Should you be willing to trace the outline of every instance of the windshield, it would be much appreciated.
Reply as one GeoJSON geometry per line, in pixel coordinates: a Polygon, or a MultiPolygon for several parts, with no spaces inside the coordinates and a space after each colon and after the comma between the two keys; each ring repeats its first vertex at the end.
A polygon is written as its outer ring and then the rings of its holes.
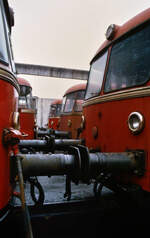
{"type": "Polygon", "coordinates": [[[20,96],[26,96],[31,93],[32,89],[31,87],[23,85],[20,85],[20,96]]]}
{"type": "Polygon", "coordinates": [[[73,110],[75,99],[75,94],[73,93],[71,93],[67,95],[66,98],[66,102],[64,108],[64,112],[71,112],[73,110]]]}
{"type": "Polygon", "coordinates": [[[18,107],[21,108],[31,109],[35,110],[35,105],[33,104],[35,104],[33,99],[32,94],[30,94],[26,96],[19,96],[19,101],[18,105],[19,103],[18,107]]]}
{"type": "Polygon", "coordinates": [[[144,84],[149,78],[150,76],[150,25],[147,25],[139,31],[133,34],[119,42],[115,44],[112,48],[109,64],[108,68],[108,72],[106,77],[106,81],[104,91],[107,92],[124,88],[136,86],[144,84]]]}
{"type": "Polygon", "coordinates": [[[76,99],[74,107],[74,111],[77,112],[83,111],[82,110],[82,104],[84,100],[85,94],[85,90],[81,90],[81,91],[76,92],[76,99]]]}
{"type": "Polygon", "coordinates": [[[107,57],[107,52],[104,54],[94,62],[92,63],[89,76],[88,82],[87,89],[86,93],[85,98],[86,99],[96,96],[100,93],[101,88],[104,74],[105,68],[107,57]]]}
{"type": "Polygon", "coordinates": [[[63,98],[63,102],[65,102],[64,108],[63,106],[63,112],[72,112],[73,110],[76,111],[82,111],[81,101],[83,102],[85,94],[85,90],[78,90],[80,91],[73,92],[67,95],[66,94],[65,101],[64,100],[63,98]],[[79,102],[80,100],[80,104],[79,102]]]}
{"type": "Polygon", "coordinates": [[[56,117],[60,116],[61,108],[61,104],[53,104],[52,106],[51,104],[50,115],[48,116],[52,117],[56,117]]]}
{"type": "Polygon", "coordinates": [[[63,99],[62,103],[61,112],[64,112],[64,109],[66,100],[66,96],[64,96],[63,99]]]}

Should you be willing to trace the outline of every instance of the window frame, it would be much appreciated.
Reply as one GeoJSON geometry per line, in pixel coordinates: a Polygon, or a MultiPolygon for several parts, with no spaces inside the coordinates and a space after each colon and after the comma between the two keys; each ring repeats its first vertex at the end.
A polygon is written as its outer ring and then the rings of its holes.
{"type": "Polygon", "coordinates": [[[134,35],[139,32],[144,28],[146,28],[149,24],[150,26],[150,20],[148,20],[135,27],[117,39],[110,45],[109,46],[110,52],[108,60],[108,63],[105,75],[103,86],[103,90],[104,94],[107,94],[120,91],[124,90],[128,90],[128,89],[140,87],[146,85],[150,79],[148,78],[140,84],[131,85],[126,87],[120,88],[114,90],[106,91],[105,88],[106,83],[107,79],[107,76],[109,68],[110,60],[112,52],[114,46],[119,43],[133,35],[134,35]]]}
{"type": "Polygon", "coordinates": [[[8,21],[5,10],[3,1],[1,0],[0,1],[0,8],[1,8],[0,10],[2,14],[2,18],[4,31],[4,34],[6,42],[5,45],[6,43],[6,48],[8,61],[5,60],[0,58],[0,62],[5,65],[8,66],[10,65],[11,67],[12,72],[16,74],[16,69],[15,65],[13,52],[11,38],[11,34],[9,26],[8,21]]]}
{"type": "Polygon", "coordinates": [[[89,73],[88,80],[85,92],[85,100],[88,100],[96,97],[99,96],[103,88],[103,84],[105,77],[107,67],[107,63],[109,58],[109,47],[108,47],[104,50],[102,50],[102,52],[96,56],[94,60],[91,62],[90,69],[89,73]],[[94,63],[98,60],[105,55],[106,54],[107,54],[106,57],[106,59],[103,73],[102,82],[100,87],[97,93],[93,96],[86,98],[87,91],[89,86],[91,69],[93,64],[94,63]]]}

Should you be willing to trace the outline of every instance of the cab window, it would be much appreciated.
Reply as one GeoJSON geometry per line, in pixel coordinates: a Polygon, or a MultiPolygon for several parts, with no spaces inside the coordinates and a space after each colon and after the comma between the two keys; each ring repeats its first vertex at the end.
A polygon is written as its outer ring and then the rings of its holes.
{"type": "Polygon", "coordinates": [[[82,104],[84,100],[85,94],[85,90],[79,90],[81,91],[77,91],[76,94],[76,98],[74,107],[74,111],[77,112],[81,112],[82,110],[82,104]]]}
{"type": "Polygon", "coordinates": [[[55,105],[51,105],[50,112],[50,117],[55,117],[60,116],[61,108],[61,104],[53,104],[55,105]]]}
{"type": "Polygon", "coordinates": [[[64,109],[64,112],[72,112],[74,106],[75,100],[75,94],[73,93],[71,93],[67,95],[66,101],[64,109]]]}
{"type": "Polygon", "coordinates": [[[88,99],[95,96],[98,96],[100,92],[104,75],[105,68],[106,64],[107,56],[107,52],[104,53],[104,54],[95,61],[92,63],[89,76],[87,88],[86,92],[85,99],[88,99]]]}
{"type": "Polygon", "coordinates": [[[74,106],[74,111],[77,112],[81,112],[82,110],[82,104],[84,100],[78,99],[77,99],[74,106]]]}
{"type": "Polygon", "coordinates": [[[115,44],[112,48],[109,62],[105,85],[104,90],[105,92],[109,92],[114,90],[118,90],[130,87],[138,86],[144,84],[150,77],[150,25],[148,25],[143,28],[137,32],[131,35],[119,42],[115,44]]]}
{"type": "Polygon", "coordinates": [[[66,96],[64,96],[63,99],[61,108],[61,112],[64,112],[64,109],[66,101],[66,96]]]}
{"type": "Polygon", "coordinates": [[[19,96],[19,102],[18,107],[20,108],[35,109],[34,106],[33,98],[31,94],[30,94],[26,96],[19,96]]]}
{"type": "Polygon", "coordinates": [[[5,33],[4,24],[2,10],[2,1],[0,1],[0,61],[4,62],[2,63],[7,63],[8,65],[8,58],[6,38],[5,33]]]}
{"type": "Polygon", "coordinates": [[[56,115],[56,116],[60,116],[61,111],[61,107],[62,105],[61,104],[57,104],[56,115]]]}

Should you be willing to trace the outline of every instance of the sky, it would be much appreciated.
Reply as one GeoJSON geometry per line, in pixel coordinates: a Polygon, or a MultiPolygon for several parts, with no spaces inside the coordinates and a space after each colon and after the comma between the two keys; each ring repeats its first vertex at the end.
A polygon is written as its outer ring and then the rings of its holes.
{"type": "MultiPolygon", "coordinates": [[[[134,16],[144,10],[150,7],[150,0],[9,0],[9,4],[13,8],[15,15],[15,25],[12,30],[12,43],[15,62],[19,63],[23,63],[43,65],[78,69],[89,70],[91,59],[105,39],[105,34],[106,30],[110,24],[114,24],[121,25],[134,16]]],[[[31,83],[33,95],[43,98],[62,98],[67,89],[76,84],[84,82],[80,80],[41,77],[37,76],[21,75],[31,83]]]]}

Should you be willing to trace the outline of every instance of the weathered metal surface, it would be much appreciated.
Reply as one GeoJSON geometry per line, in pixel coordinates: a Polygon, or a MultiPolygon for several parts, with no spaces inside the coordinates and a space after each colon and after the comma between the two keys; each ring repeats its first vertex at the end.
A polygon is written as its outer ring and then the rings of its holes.
{"type": "Polygon", "coordinates": [[[76,146],[82,143],[82,140],[80,139],[55,139],[51,138],[48,140],[49,139],[45,140],[38,140],[40,139],[34,140],[20,140],[19,145],[20,148],[29,148],[27,147],[37,148],[37,150],[42,150],[46,149],[51,151],[51,149],[57,148],[57,149],[68,146],[76,146]]]}
{"type": "MultiPolygon", "coordinates": [[[[138,167],[141,167],[141,163],[140,165],[138,161],[142,159],[139,153],[139,159],[136,154],[131,152],[125,153],[89,153],[89,158],[88,167],[86,162],[81,153],[80,154],[78,149],[77,149],[74,154],[39,154],[22,154],[23,160],[22,159],[23,173],[26,176],[31,176],[62,175],[67,175],[71,174],[74,178],[78,179],[82,179],[85,175],[90,178],[95,178],[103,172],[109,173],[110,172],[114,174],[118,174],[122,172],[130,172],[136,170],[138,171],[138,167]]],[[[73,146],[72,149],[73,151],[73,146]]]]}
{"type": "Polygon", "coordinates": [[[57,137],[66,138],[70,138],[71,137],[70,132],[66,131],[61,131],[50,129],[44,130],[38,129],[37,133],[38,137],[49,136],[49,135],[53,135],[57,137]]]}
{"type": "Polygon", "coordinates": [[[22,155],[23,161],[22,159],[23,174],[26,176],[39,176],[58,175],[64,175],[69,173],[70,175],[70,171],[74,171],[75,163],[75,158],[73,155],[55,154],[42,154],[38,153],[40,154],[26,154],[22,155]]]}
{"type": "Polygon", "coordinates": [[[64,78],[72,79],[83,80],[87,80],[88,78],[88,72],[90,71],[75,69],[64,68],[58,67],[47,66],[39,65],[27,64],[19,63],[14,64],[16,65],[17,74],[22,74],[33,75],[49,77],[64,78]]]}

